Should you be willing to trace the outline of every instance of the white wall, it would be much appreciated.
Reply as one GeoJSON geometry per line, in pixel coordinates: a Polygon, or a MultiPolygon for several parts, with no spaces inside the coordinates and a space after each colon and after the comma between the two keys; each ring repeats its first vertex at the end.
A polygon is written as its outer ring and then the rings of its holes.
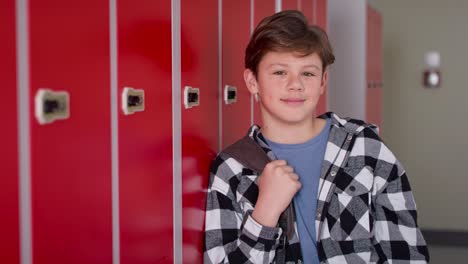
{"type": "Polygon", "coordinates": [[[336,112],[341,115],[361,119],[365,119],[366,96],[365,98],[366,85],[366,0],[360,0],[346,1],[340,0],[328,0],[328,34],[333,47],[336,59],[335,63],[330,67],[330,75],[328,89],[328,110],[336,112]]]}
{"type": "Polygon", "coordinates": [[[370,2],[383,13],[384,35],[384,138],[405,166],[413,189],[418,207],[420,225],[424,228],[468,231],[468,109],[467,105],[468,95],[467,53],[468,41],[468,1],[452,0],[391,0],[376,0],[370,2]],[[424,68],[424,53],[430,50],[438,50],[441,55],[442,85],[440,89],[429,90],[422,87],[422,72],[424,68]]]}

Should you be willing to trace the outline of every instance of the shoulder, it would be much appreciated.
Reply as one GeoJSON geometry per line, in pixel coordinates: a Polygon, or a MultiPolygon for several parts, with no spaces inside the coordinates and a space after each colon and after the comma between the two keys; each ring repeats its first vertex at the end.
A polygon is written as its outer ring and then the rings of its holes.
{"type": "Polygon", "coordinates": [[[212,162],[210,170],[210,177],[209,188],[220,192],[225,195],[229,195],[231,193],[236,189],[239,182],[239,178],[245,171],[245,167],[234,158],[223,152],[220,152],[215,158],[212,162]]]}
{"type": "Polygon", "coordinates": [[[374,124],[369,123],[362,120],[348,117],[343,118],[333,113],[330,114],[336,128],[344,130],[348,133],[354,134],[354,143],[351,152],[351,156],[360,156],[365,158],[368,160],[374,160],[374,167],[376,162],[385,162],[392,165],[399,164],[395,156],[379,135],[379,128],[374,124]]]}
{"type": "Polygon", "coordinates": [[[364,130],[369,131],[367,132],[372,131],[376,134],[380,133],[379,132],[379,128],[375,124],[369,123],[360,119],[358,119],[350,117],[341,117],[334,113],[331,114],[332,122],[335,124],[337,124],[350,132],[359,133],[364,130]]]}
{"type": "Polygon", "coordinates": [[[213,160],[211,166],[210,172],[217,175],[221,177],[230,177],[241,173],[244,168],[244,167],[241,163],[231,156],[227,154],[224,152],[220,152],[213,160]]]}
{"type": "Polygon", "coordinates": [[[385,181],[390,181],[405,173],[405,169],[394,153],[379,135],[378,131],[378,127],[373,124],[367,123],[361,120],[355,119],[350,119],[349,122],[358,125],[360,129],[357,129],[353,146],[351,150],[350,159],[350,163],[356,163],[365,165],[373,171],[375,175],[385,179],[385,181]]]}

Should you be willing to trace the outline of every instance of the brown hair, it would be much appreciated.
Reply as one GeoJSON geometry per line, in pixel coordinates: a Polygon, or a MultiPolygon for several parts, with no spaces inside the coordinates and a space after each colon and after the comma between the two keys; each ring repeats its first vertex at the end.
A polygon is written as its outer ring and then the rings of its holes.
{"type": "Polygon", "coordinates": [[[272,15],[263,19],[257,26],[251,37],[245,52],[245,68],[250,69],[257,77],[258,66],[261,60],[266,53],[270,51],[288,51],[299,52],[303,57],[311,54],[317,52],[322,61],[322,67],[324,72],[327,66],[332,64],[335,60],[332,48],[325,31],[318,26],[308,24],[307,20],[301,12],[293,10],[286,10],[272,15]]]}

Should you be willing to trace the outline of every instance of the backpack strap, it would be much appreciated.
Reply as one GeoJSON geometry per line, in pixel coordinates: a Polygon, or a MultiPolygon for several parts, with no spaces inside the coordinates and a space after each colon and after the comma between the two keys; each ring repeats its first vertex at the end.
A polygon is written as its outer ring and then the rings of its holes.
{"type": "Polygon", "coordinates": [[[257,172],[260,174],[262,173],[264,168],[271,160],[266,154],[264,150],[255,142],[250,138],[250,137],[246,136],[244,137],[228,147],[224,150],[222,152],[230,156],[235,159],[244,166],[257,172]]]}
{"type": "MultiPolygon", "coordinates": [[[[256,172],[260,175],[263,171],[265,165],[272,161],[265,152],[253,139],[248,136],[244,137],[228,147],[224,150],[222,152],[235,159],[244,166],[256,172]]],[[[276,263],[285,263],[285,259],[287,240],[293,239],[294,231],[294,213],[293,204],[291,203],[281,215],[279,221],[279,225],[283,230],[282,238],[280,236],[280,244],[277,250],[277,254],[276,263]]]]}

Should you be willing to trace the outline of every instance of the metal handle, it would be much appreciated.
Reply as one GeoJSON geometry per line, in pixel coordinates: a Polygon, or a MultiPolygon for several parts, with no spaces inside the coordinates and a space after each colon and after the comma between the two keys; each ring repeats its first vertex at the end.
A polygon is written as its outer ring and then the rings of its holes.
{"type": "Polygon", "coordinates": [[[127,115],[134,114],[132,113],[144,111],[145,107],[144,90],[140,89],[136,89],[129,87],[124,87],[122,94],[122,109],[124,114],[127,115]]]}
{"type": "Polygon", "coordinates": [[[237,102],[237,87],[233,86],[225,85],[224,92],[224,98],[225,104],[231,104],[237,102]]]}
{"type": "Polygon", "coordinates": [[[186,109],[193,108],[191,107],[198,106],[200,103],[200,92],[199,88],[193,88],[189,86],[185,86],[184,91],[184,105],[186,109]]]}
{"type": "Polygon", "coordinates": [[[49,89],[39,89],[36,94],[35,99],[35,116],[38,122],[42,125],[51,123],[57,120],[61,120],[68,119],[70,115],[70,97],[68,92],[64,91],[53,91],[49,89]]]}

